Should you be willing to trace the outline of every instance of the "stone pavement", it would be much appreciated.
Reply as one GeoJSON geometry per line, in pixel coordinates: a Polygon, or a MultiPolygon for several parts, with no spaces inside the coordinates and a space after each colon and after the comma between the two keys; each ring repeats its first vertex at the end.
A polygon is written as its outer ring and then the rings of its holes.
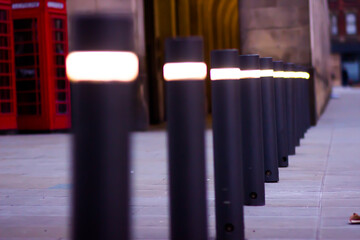
{"type": "MultiPolygon", "coordinates": [[[[290,158],[290,167],[280,169],[280,182],[266,184],[266,207],[245,207],[246,239],[360,239],[360,225],[348,225],[348,217],[354,212],[360,212],[360,89],[346,89],[338,88],[334,91],[339,98],[333,99],[316,127],[310,129],[301,143],[301,147],[297,148],[297,155],[290,158]]],[[[0,240],[68,239],[69,223],[70,169],[70,136],[66,134],[39,134],[29,135],[0,136],[0,240]]],[[[131,171],[134,185],[133,190],[132,214],[134,229],[134,239],[168,239],[168,204],[166,150],[166,133],[162,130],[153,130],[142,133],[135,133],[133,137],[134,148],[133,153],[134,162],[131,171]]],[[[214,240],[214,202],[212,156],[212,135],[210,130],[207,131],[208,200],[210,227],[210,236],[214,240]]]]}

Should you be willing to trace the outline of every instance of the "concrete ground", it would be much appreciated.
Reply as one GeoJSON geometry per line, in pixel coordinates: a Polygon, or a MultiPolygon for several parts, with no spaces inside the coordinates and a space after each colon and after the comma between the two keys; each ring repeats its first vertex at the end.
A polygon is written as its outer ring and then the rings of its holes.
{"type": "MultiPolygon", "coordinates": [[[[316,127],[310,129],[301,143],[301,147],[297,148],[297,155],[290,158],[290,166],[280,170],[280,182],[266,184],[266,207],[245,207],[246,239],[360,239],[360,225],[348,225],[348,218],[354,212],[360,212],[360,89],[345,89],[337,88],[334,95],[338,99],[333,99],[316,127]]],[[[70,136],[66,134],[0,136],[0,240],[69,239],[69,199],[71,187],[70,174],[70,136]]],[[[162,129],[133,134],[133,156],[134,161],[131,170],[134,185],[133,190],[134,199],[132,205],[133,231],[134,239],[168,239],[168,204],[166,150],[166,136],[162,129]]],[[[207,131],[208,197],[210,236],[214,240],[214,203],[211,131],[207,131]]]]}

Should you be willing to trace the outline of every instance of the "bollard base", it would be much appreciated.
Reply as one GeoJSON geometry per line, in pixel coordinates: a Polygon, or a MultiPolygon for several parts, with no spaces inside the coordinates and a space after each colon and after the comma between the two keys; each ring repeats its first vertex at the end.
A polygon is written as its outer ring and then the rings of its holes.
{"type": "Polygon", "coordinates": [[[282,157],[282,158],[279,162],[279,167],[288,167],[289,165],[288,161],[288,157],[282,157]]]}
{"type": "Polygon", "coordinates": [[[251,192],[249,193],[245,193],[245,196],[244,205],[249,206],[264,206],[265,204],[265,198],[259,197],[257,192],[251,192]]]}
{"type": "Polygon", "coordinates": [[[265,168],[265,182],[267,183],[271,183],[278,182],[279,180],[279,176],[275,174],[272,174],[274,173],[270,170],[266,170],[265,168]]]}

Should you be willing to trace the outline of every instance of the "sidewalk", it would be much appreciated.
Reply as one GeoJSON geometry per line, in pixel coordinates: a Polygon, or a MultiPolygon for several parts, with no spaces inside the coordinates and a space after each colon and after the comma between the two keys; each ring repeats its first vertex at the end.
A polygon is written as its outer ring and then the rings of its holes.
{"type": "MultiPolygon", "coordinates": [[[[326,111],[316,127],[310,129],[301,143],[301,147],[297,148],[297,155],[289,159],[290,167],[280,169],[280,183],[266,183],[266,207],[245,207],[246,239],[360,239],[360,225],[351,225],[347,223],[349,216],[354,212],[360,213],[360,89],[346,89],[336,88],[335,92],[339,95],[340,99],[332,99],[326,111]]],[[[0,136],[0,240],[68,239],[69,222],[70,170],[70,136],[65,134],[54,134],[42,135],[29,135],[0,136]]],[[[167,186],[166,135],[164,131],[156,130],[147,132],[134,134],[133,139],[134,146],[133,155],[134,161],[131,171],[134,184],[132,210],[134,233],[134,239],[168,239],[167,186]]],[[[210,235],[214,240],[215,232],[212,147],[211,131],[207,131],[208,196],[210,235]]]]}

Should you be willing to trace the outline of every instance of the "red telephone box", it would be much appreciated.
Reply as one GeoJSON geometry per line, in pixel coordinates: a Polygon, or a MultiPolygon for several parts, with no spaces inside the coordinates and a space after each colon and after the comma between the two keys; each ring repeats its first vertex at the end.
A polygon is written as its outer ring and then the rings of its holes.
{"type": "Polygon", "coordinates": [[[12,0],[15,54],[16,90],[17,98],[18,128],[21,130],[47,130],[66,129],[70,127],[70,90],[69,83],[66,77],[65,64],[65,59],[68,52],[66,0],[57,0],[53,1],[43,0],[12,0]]]}
{"type": "Polygon", "coordinates": [[[13,36],[11,10],[11,0],[0,0],[0,130],[11,130],[17,128],[16,111],[15,79],[14,70],[14,57],[13,36]]]}

